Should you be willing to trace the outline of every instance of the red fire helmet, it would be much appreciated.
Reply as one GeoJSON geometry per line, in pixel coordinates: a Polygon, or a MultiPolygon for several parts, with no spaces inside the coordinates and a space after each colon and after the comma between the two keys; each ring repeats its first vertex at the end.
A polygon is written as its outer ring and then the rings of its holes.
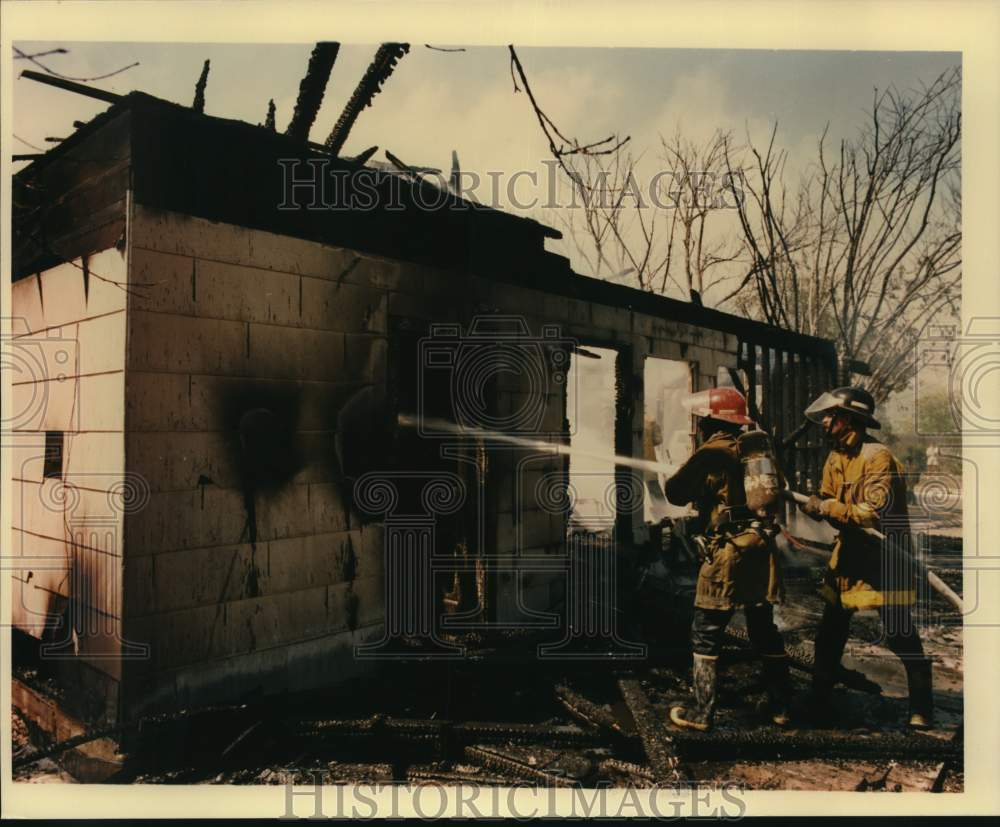
{"type": "Polygon", "coordinates": [[[682,404],[694,415],[700,417],[708,417],[737,424],[753,424],[753,420],[748,417],[746,400],[742,394],[734,388],[727,387],[709,389],[693,393],[684,399],[682,404]]]}

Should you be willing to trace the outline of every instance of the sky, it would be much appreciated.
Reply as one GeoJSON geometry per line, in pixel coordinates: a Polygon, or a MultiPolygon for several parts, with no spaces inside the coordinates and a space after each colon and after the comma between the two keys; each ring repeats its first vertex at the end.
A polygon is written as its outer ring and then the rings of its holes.
{"type": "MultiPolygon", "coordinates": [[[[631,152],[644,156],[645,170],[654,171],[660,136],[682,135],[700,141],[719,129],[763,145],[777,124],[776,143],[788,152],[787,171],[792,179],[815,158],[816,140],[827,124],[831,141],[854,134],[868,120],[874,91],[894,86],[903,91],[929,84],[941,73],[962,63],[956,52],[902,52],[592,48],[517,48],[517,52],[537,101],[564,134],[586,143],[613,135],[630,136],[631,152]]],[[[375,145],[392,153],[411,165],[450,170],[452,150],[457,151],[462,169],[488,180],[487,173],[537,172],[542,182],[536,189],[523,182],[516,194],[544,198],[551,154],[525,93],[515,93],[508,50],[505,46],[467,48],[460,52],[442,52],[414,43],[372,104],[359,117],[343,150],[349,156],[375,145]]],[[[90,85],[122,94],[136,90],[189,106],[205,59],[212,61],[204,100],[206,114],[261,124],[271,97],[276,102],[278,130],[286,129],[313,44],[241,44],[118,42],[19,42],[14,44],[28,55],[62,47],[69,53],[38,58],[47,67],[74,78],[94,78],[138,61],[138,65],[90,85]]],[[[40,68],[16,59],[13,87],[13,152],[26,153],[53,146],[44,138],[69,136],[74,120],[89,120],[108,104],[16,77],[22,68],[40,68]]],[[[378,44],[342,44],[310,139],[324,141],[374,54],[378,44]]],[[[541,208],[517,207],[501,191],[498,206],[562,228],[559,216],[541,208]]],[[[569,239],[546,241],[548,249],[568,256],[575,270],[592,275],[569,239]]],[[[460,48],[460,43],[436,43],[439,47],[460,48]]],[[[893,411],[902,422],[907,411],[893,411]]],[[[493,199],[485,189],[480,200],[493,199]]]]}
{"type": "MultiPolygon", "coordinates": [[[[686,137],[703,138],[719,128],[760,143],[778,124],[777,143],[789,152],[787,169],[793,176],[815,157],[816,138],[828,123],[832,139],[850,135],[863,124],[875,88],[916,88],[961,62],[958,52],[843,52],[748,50],[521,48],[518,53],[538,103],[565,134],[586,143],[613,135],[630,136],[632,152],[653,159],[661,136],[681,130],[686,137]]],[[[525,94],[515,94],[506,47],[472,47],[463,52],[440,52],[415,43],[369,108],[360,115],[343,151],[348,156],[375,145],[412,165],[450,170],[452,149],[457,151],[463,171],[477,172],[485,182],[487,171],[502,173],[504,182],[517,170],[535,171],[542,182],[535,190],[525,178],[516,190],[520,199],[544,198],[549,149],[525,94]]],[[[91,85],[119,93],[137,90],[189,106],[204,59],[211,59],[205,113],[259,124],[265,117],[269,97],[275,99],[279,131],[287,126],[312,45],[299,44],[110,43],[61,41],[16,43],[28,54],[62,46],[70,53],[40,58],[51,69],[72,77],[93,78],[138,61],[140,65],[91,85]]],[[[14,152],[33,152],[29,144],[46,148],[45,137],[66,137],[74,120],[87,120],[106,108],[106,104],[20,78],[13,81],[14,152]]],[[[310,138],[324,141],[378,45],[343,44],[310,138]]],[[[538,207],[512,205],[501,189],[499,206],[553,223],[552,216],[538,207]]],[[[587,271],[568,241],[548,241],[548,248],[568,256],[579,271],[587,271]]],[[[15,71],[30,67],[27,60],[15,60],[15,71]]],[[[485,187],[480,200],[491,198],[485,187]]]]}

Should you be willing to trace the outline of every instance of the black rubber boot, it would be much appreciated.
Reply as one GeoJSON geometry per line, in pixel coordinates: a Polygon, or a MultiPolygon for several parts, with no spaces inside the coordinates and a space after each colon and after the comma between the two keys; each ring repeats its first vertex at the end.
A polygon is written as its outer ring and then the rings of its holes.
{"type": "Polygon", "coordinates": [[[694,653],[693,680],[694,704],[674,707],[670,709],[670,719],[678,727],[707,731],[712,727],[716,697],[717,658],[713,656],[700,655],[694,653]]]}
{"type": "Polygon", "coordinates": [[[797,699],[795,710],[795,718],[805,725],[820,728],[827,728],[835,722],[836,716],[831,700],[832,691],[840,659],[833,661],[831,652],[824,657],[822,647],[816,646],[812,685],[809,692],[797,699]]]}
{"type": "Polygon", "coordinates": [[[930,660],[926,658],[912,660],[904,660],[908,680],[909,702],[909,727],[916,729],[930,729],[933,725],[932,665],[930,660]]]}
{"type": "Polygon", "coordinates": [[[836,682],[842,656],[849,632],[850,616],[845,614],[840,610],[828,605],[824,610],[815,641],[812,686],[799,715],[807,725],[821,728],[830,726],[837,719],[831,702],[832,691],[836,682]]]}
{"type": "Polygon", "coordinates": [[[791,683],[790,683],[788,658],[784,656],[776,657],[766,655],[763,659],[763,674],[767,695],[767,713],[774,724],[782,727],[788,725],[790,718],[791,683]]]}

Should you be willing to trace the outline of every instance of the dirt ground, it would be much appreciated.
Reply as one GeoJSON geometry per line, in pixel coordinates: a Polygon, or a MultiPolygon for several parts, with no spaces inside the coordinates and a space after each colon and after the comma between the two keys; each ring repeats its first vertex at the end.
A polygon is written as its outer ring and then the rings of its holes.
{"type": "MultiPolygon", "coordinates": [[[[691,768],[707,783],[726,781],[754,790],[814,791],[819,790],[902,792],[925,792],[931,790],[941,772],[941,765],[929,762],[814,761],[787,761],[777,764],[750,762],[723,762],[707,763],[691,768]],[[817,786],[817,775],[823,778],[823,786],[817,786]]],[[[949,771],[945,774],[942,792],[962,792],[962,774],[949,771]]]]}
{"type": "MultiPolygon", "coordinates": [[[[377,683],[235,707],[209,714],[180,714],[172,724],[146,728],[144,737],[130,742],[127,766],[108,783],[255,784],[310,783],[316,770],[327,783],[435,781],[507,785],[518,782],[649,786],[652,777],[647,745],[619,687],[623,674],[638,680],[659,730],[679,757],[679,777],[697,783],[735,784],[758,790],[962,791],[964,778],[960,752],[941,757],[962,724],[962,635],[957,616],[932,596],[921,606],[921,638],[934,664],[935,726],[920,743],[941,745],[934,759],[906,760],[907,679],[901,663],[879,644],[880,628],[875,613],[858,613],[843,663],[881,686],[881,693],[839,686],[832,695],[835,723],[826,731],[808,730],[795,722],[785,731],[765,722],[757,708],[764,697],[758,665],[735,637],[721,659],[716,726],[710,742],[685,742],[667,721],[671,704],[690,698],[690,655],[684,650],[651,647],[650,659],[641,665],[539,661],[532,640],[482,647],[464,661],[449,664],[406,662],[387,666],[377,683]],[[569,687],[599,710],[604,723],[589,721],[560,702],[557,687],[569,687]],[[893,754],[880,755],[878,745],[897,738],[893,754]],[[824,757],[821,740],[827,738],[835,755],[824,757]]],[[[788,648],[808,657],[823,606],[807,576],[789,581],[791,599],[775,614],[788,648]]],[[[27,783],[73,782],[73,778],[49,758],[16,770],[15,781],[27,783]]],[[[37,734],[15,711],[13,718],[15,759],[42,745],[37,734]]],[[[799,668],[791,672],[798,697],[808,690],[808,673],[799,668]]],[[[958,578],[944,566],[941,574],[958,586],[958,578]]],[[[732,629],[739,634],[742,616],[735,616],[732,629]]],[[[671,641],[687,635],[670,633],[671,641]]]]}
{"type": "MultiPolygon", "coordinates": [[[[689,765],[693,776],[707,783],[727,781],[746,785],[746,789],[775,790],[844,790],[902,792],[930,791],[933,787],[942,792],[961,792],[965,781],[961,766],[933,761],[904,761],[898,756],[891,760],[788,760],[777,762],[733,761],[700,762],[689,765]]],[[[834,692],[832,701],[840,727],[864,737],[877,732],[901,732],[907,711],[906,673],[901,662],[879,644],[880,628],[876,614],[860,612],[852,621],[852,633],[842,665],[859,671],[882,686],[882,695],[869,695],[839,686],[834,692]]],[[[962,630],[955,617],[944,616],[949,622],[930,624],[919,630],[926,654],[932,659],[935,707],[935,728],[927,734],[946,741],[954,737],[962,722],[963,679],[962,630]]],[[[777,612],[776,619],[789,646],[798,645],[810,651],[823,603],[812,595],[801,594],[777,612]]],[[[800,695],[809,688],[804,675],[794,675],[800,695]]]]}

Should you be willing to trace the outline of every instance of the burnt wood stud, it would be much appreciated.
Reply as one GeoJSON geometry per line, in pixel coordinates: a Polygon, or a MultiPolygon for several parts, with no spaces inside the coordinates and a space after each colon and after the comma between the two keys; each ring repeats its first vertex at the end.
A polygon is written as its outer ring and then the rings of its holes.
{"type": "Polygon", "coordinates": [[[72,81],[59,77],[51,76],[30,70],[23,70],[20,77],[24,78],[65,90],[110,103],[114,103],[120,100],[122,96],[118,94],[72,81]]]}
{"type": "Polygon", "coordinates": [[[371,104],[373,98],[381,90],[381,86],[393,72],[397,62],[409,51],[409,44],[401,43],[386,43],[381,45],[325,142],[326,149],[333,155],[338,155],[343,147],[353,125],[361,111],[371,104]]]}
{"type": "Polygon", "coordinates": [[[306,73],[300,83],[299,92],[291,120],[285,134],[297,141],[304,142],[308,140],[309,133],[322,103],[328,81],[339,52],[340,43],[336,42],[322,42],[316,44],[311,54],[306,73]]]}
{"type": "Polygon", "coordinates": [[[204,113],[205,99],[205,89],[207,85],[207,81],[210,68],[210,60],[206,59],[204,62],[201,74],[196,84],[194,99],[192,105],[193,110],[200,113],[204,113]]]}

